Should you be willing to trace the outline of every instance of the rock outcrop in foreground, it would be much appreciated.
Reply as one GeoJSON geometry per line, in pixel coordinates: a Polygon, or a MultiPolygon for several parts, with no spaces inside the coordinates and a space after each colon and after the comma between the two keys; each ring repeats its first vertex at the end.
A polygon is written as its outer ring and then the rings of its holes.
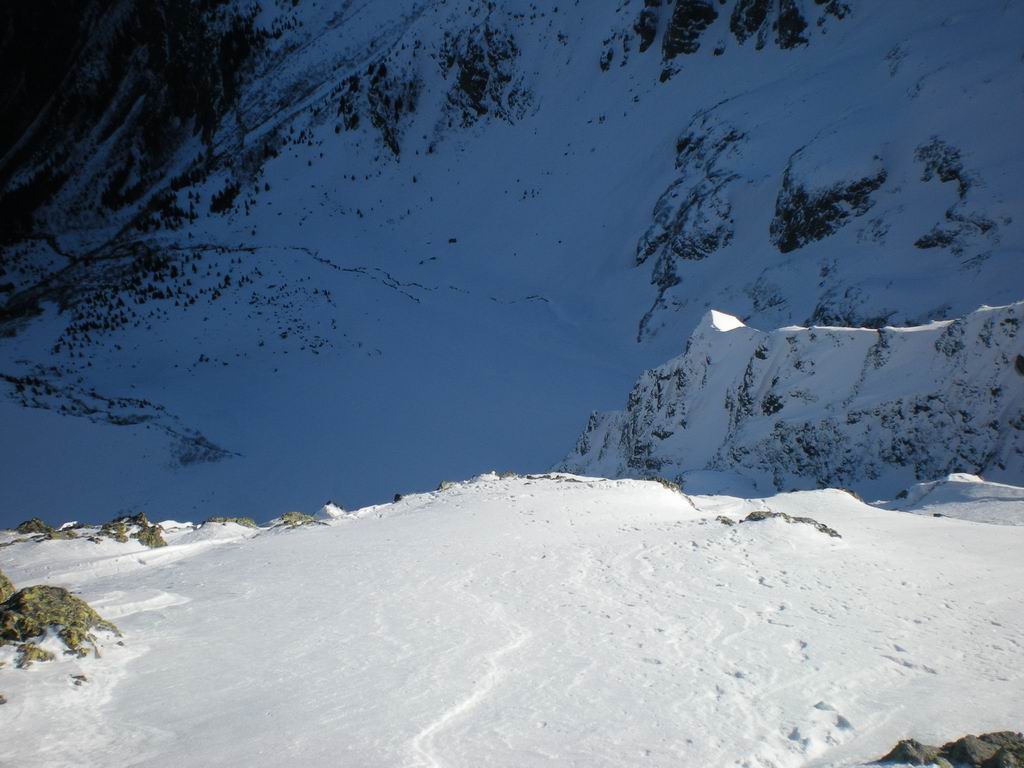
{"type": "Polygon", "coordinates": [[[900,741],[892,751],[877,762],[884,764],[935,765],[941,768],[949,768],[954,765],[976,768],[1017,768],[1024,764],[1024,735],[1009,731],[986,733],[979,736],[968,735],[940,747],[927,745],[912,739],[900,741]]]}

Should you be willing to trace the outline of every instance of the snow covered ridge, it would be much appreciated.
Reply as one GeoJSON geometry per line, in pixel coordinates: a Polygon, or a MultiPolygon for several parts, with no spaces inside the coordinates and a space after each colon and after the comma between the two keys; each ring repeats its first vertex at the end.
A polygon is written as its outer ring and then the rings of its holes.
{"type": "Polygon", "coordinates": [[[733,470],[781,490],[796,487],[848,487],[889,496],[917,481],[932,481],[954,472],[968,472],[1020,484],[1024,477],[1024,366],[1020,331],[1024,302],[1001,307],[980,309],[963,318],[917,327],[872,329],[787,327],[768,333],[747,327],[735,318],[712,310],[687,342],[685,354],[641,376],[631,391],[625,411],[593,414],[574,451],[559,466],[567,471],[610,476],[660,476],[681,480],[690,470],[733,470]]]}
{"type": "Polygon", "coordinates": [[[1024,628],[1021,583],[1024,531],[873,508],[838,490],[801,492],[756,499],[685,495],[654,482],[557,475],[523,477],[487,475],[349,514],[344,520],[259,531],[229,522],[195,528],[163,522],[168,546],[149,550],[136,541],[72,539],[25,541],[0,548],[0,569],[19,591],[41,584],[71,591],[122,633],[94,632],[101,656],[68,654],[57,636],[38,642],[56,658],[17,670],[14,648],[1,645],[0,762],[29,768],[80,765],[364,766],[370,768],[589,766],[848,768],[883,756],[902,738],[938,745],[962,734],[1019,729],[1024,693],[1018,647],[1024,628]],[[840,533],[839,539],[801,522],[806,518],[840,533]]]}

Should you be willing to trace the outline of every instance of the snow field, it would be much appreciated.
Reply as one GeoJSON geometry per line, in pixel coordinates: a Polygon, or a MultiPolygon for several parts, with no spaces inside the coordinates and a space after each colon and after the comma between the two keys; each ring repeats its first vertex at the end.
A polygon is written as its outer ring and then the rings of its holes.
{"type": "Polygon", "coordinates": [[[940,740],[967,732],[1020,727],[1014,716],[1024,710],[1024,615],[1020,592],[1024,530],[875,509],[840,491],[812,491],[751,500],[720,496],[687,498],[656,483],[572,477],[502,478],[487,474],[474,481],[357,512],[347,522],[223,541],[218,547],[170,543],[188,553],[116,570],[84,555],[91,542],[22,544],[0,550],[0,565],[19,586],[59,575],[123,629],[125,647],[104,641],[102,659],[68,660],[0,674],[8,738],[0,738],[0,760],[27,765],[168,765],[535,766],[729,765],[759,767],[854,765],[882,755],[900,737],[940,740]],[[763,507],[814,518],[839,530],[842,540],[777,520],[726,526],[716,516],[738,518],[763,507]],[[80,687],[65,682],[80,668],[91,680],[80,687]],[[46,559],[25,555],[46,546],[46,559]]]}

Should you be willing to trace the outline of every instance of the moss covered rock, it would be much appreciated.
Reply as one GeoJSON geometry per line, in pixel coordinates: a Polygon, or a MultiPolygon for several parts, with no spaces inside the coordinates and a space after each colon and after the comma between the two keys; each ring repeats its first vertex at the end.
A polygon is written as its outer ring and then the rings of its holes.
{"type": "Polygon", "coordinates": [[[126,543],[128,540],[128,529],[126,524],[123,519],[119,519],[103,524],[100,533],[121,543],[126,543]]]}
{"type": "Polygon", "coordinates": [[[15,591],[14,586],[10,579],[0,570],[0,602],[6,601],[15,591]]]}
{"type": "Polygon", "coordinates": [[[56,529],[52,530],[46,534],[46,539],[51,540],[70,540],[78,538],[78,533],[74,530],[70,528],[66,528],[64,529],[56,529]]]}
{"type": "Polygon", "coordinates": [[[143,526],[138,532],[132,534],[132,537],[137,539],[141,543],[150,548],[156,548],[168,546],[162,535],[162,528],[158,525],[151,525],[143,526]]]}
{"type": "Polygon", "coordinates": [[[30,667],[32,663],[38,661],[43,662],[53,660],[55,657],[53,653],[42,648],[32,643],[24,643],[18,646],[19,655],[17,663],[17,668],[24,669],[30,667]]]}
{"type": "Polygon", "coordinates": [[[310,515],[299,512],[287,512],[280,517],[280,524],[289,527],[293,528],[306,525],[321,525],[320,521],[310,515]]]}
{"type": "Polygon", "coordinates": [[[105,630],[120,634],[115,625],[103,619],[84,601],[62,588],[40,585],[25,588],[15,593],[0,605],[0,644],[25,644],[44,635],[49,628],[54,628],[71,653],[84,657],[88,651],[82,646],[87,643],[95,647],[95,638],[91,630],[105,630]]]}
{"type": "Polygon", "coordinates": [[[100,535],[105,536],[121,543],[127,543],[131,537],[136,539],[146,546],[152,548],[162,547],[167,545],[162,535],[163,531],[161,527],[150,522],[145,514],[141,512],[135,515],[116,518],[103,525],[100,530],[100,535]]]}
{"type": "Polygon", "coordinates": [[[38,518],[33,518],[19,524],[15,530],[19,533],[28,535],[35,534],[48,534],[53,532],[53,528],[38,518]]]}
{"type": "Polygon", "coordinates": [[[247,517],[232,517],[216,516],[210,518],[205,522],[210,523],[222,523],[220,524],[234,523],[246,527],[254,529],[258,527],[257,523],[251,518],[247,517]]]}

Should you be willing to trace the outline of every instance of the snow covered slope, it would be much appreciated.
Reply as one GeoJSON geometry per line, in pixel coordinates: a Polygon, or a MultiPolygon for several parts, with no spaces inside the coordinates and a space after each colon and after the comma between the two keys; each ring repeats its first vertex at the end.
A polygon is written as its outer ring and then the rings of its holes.
{"type": "Polygon", "coordinates": [[[80,540],[14,544],[0,549],[0,566],[19,587],[42,582],[73,588],[123,631],[122,646],[105,636],[100,659],[63,657],[22,670],[1,668],[0,762],[23,766],[108,765],[185,765],[503,766],[851,766],[879,757],[900,737],[940,742],[952,734],[1019,727],[1024,704],[1024,603],[1022,597],[1024,530],[875,509],[838,490],[802,492],[749,501],[726,497],[687,497],[656,483],[563,476],[504,478],[489,475],[323,525],[250,534],[234,525],[168,530],[165,549],[80,540]],[[839,531],[841,539],[781,518],[724,525],[763,509],[813,518],[839,531]]]}
{"type": "Polygon", "coordinates": [[[721,308],[763,328],[788,324],[915,325],[1021,299],[1024,68],[1019,60],[1024,5],[1003,0],[847,0],[600,2],[577,0],[390,0],[383,2],[116,0],[47,1],[0,8],[0,46],[0,100],[10,118],[0,131],[0,479],[8,523],[75,498],[84,519],[144,509],[159,517],[247,511],[261,518],[335,498],[352,507],[496,467],[540,469],[555,462],[591,409],[612,407],[637,373],[668,358],[709,307],[721,308]]]}
{"type": "Polygon", "coordinates": [[[1024,485],[1024,358],[1020,332],[1024,302],[1004,307],[983,308],[963,318],[918,327],[869,329],[785,327],[768,334],[748,327],[733,317],[712,310],[691,336],[682,355],[643,375],[634,386],[625,411],[593,414],[573,453],[560,466],[569,471],[616,477],[660,475],[677,479],[694,470],[737,471],[778,490],[796,487],[847,487],[890,497],[911,482],[938,479],[952,472],[971,472],[1024,485]]]}
{"type": "Polygon", "coordinates": [[[1024,525],[1024,487],[986,481],[977,476],[963,473],[954,473],[944,479],[915,485],[884,506],[887,508],[939,517],[950,517],[978,522],[1007,525],[1024,525]]]}

